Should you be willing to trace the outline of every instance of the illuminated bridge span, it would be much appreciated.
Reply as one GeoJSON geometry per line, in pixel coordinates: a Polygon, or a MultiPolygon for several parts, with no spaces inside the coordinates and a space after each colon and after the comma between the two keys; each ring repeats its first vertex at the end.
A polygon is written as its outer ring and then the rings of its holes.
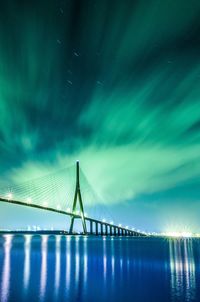
{"type": "MultiPolygon", "coordinates": [[[[79,167],[79,160],[76,163],[76,177],[73,178],[76,181],[72,184],[68,185],[67,195],[66,192],[67,180],[72,179],[72,169],[68,167],[68,176],[65,169],[64,169],[58,173],[53,174],[30,181],[28,181],[23,184],[14,186],[8,188],[4,188],[0,191],[4,193],[0,197],[0,201],[7,203],[23,206],[40,209],[40,210],[49,211],[69,216],[70,218],[70,225],[67,234],[74,234],[74,223],[75,219],[80,219],[83,229],[82,234],[89,235],[120,236],[146,236],[146,234],[132,228],[131,229],[127,226],[125,227],[120,224],[116,224],[112,221],[108,222],[104,219],[100,220],[94,216],[99,216],[95,212],[95,208],[91,201],[98,199],[84,174],[79,167]],[[93,214],[87,215],[84,210],[83,200],[86,199],[90,209],[93,214]],[[84,184],[84,190],[81,190],[80,185],[80,173],[81,175],[81,179],[84,184]],[[72,207],[70,207],[70,202],[67,204],[66,200],[73,200],[72,207]],[[72,193],[75,186],[75,194],[72,193]]],[[[99,204],[99,208],[101,208],[101,204],[99,204]]]]}

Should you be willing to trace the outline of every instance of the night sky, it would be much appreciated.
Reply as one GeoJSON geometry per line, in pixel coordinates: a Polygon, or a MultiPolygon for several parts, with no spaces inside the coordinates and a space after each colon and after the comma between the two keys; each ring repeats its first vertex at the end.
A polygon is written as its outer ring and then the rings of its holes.
{"type": "MultiPolygon", "coordinates": [[[[74,163],[78,159],[93,188],[102,196],[118,222],[149,231],[184,230],[199,232],[200,228],[200,67],[200,0],[194,0],[112,0],[28,0],[1,0],[0,5],[0,182],[1,187],[8,183],[16,184],[43,175],[74,163]]],[[[37,219],[40,224],[43,216],[34,210],[19,209],[13,206],[1,205],[1,228],[9,226],[12,217],[13,226],[21,223],[21,216],[37,219]]],[[[60,222],[60,217],[50,218],[60,222]]]]}

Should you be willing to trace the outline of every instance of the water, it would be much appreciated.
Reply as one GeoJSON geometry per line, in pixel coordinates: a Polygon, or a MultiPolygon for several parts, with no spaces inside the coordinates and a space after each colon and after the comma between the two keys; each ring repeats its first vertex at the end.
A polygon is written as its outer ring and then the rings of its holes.
{"type": "Polygon", "coordinates": [[[171,240],[155,238],[121,238],[73,237],[46,235],[5,235],[0,237],[0,301],[4,302],[9,301],[65,301],[69,302],[74,301],[94,302],[105,301],[121,301],[125,302],[150,301],[156,302],[173,301],[200,301],[200,239],[178,239],[171,240]]]}

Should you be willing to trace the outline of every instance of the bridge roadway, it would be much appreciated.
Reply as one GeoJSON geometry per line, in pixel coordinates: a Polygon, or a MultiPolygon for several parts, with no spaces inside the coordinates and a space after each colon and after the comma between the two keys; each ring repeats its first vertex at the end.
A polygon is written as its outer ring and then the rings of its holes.
{"type": "MultiPolygon", "coordinates": [[[[88,217],[84,216],[85,220],[89,222],[89,232],[86,233],[89,235],[94,235],[99,236],[97,235],[106,236],[146,236],[145,234],[126,228],[106,222],[91,218],[92,217],[88,217]]],[[[81,215],[66,211],[55,209],[55,208],[38,205],[16,200],[8,199],[1,197],[0,198],[0,202],[2,202],[19,205],[29,207],[35,208],[39,209],[53,212],[65,215],[76,218],[82,218],[81,215]]]]}

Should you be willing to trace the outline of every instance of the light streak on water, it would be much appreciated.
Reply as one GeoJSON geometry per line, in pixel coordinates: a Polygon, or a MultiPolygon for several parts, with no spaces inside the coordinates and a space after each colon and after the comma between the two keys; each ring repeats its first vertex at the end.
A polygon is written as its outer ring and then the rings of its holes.
{"type": "Polygon", "coordinates": [[[179,239],[179,240],[169,240],[170,261],[171,281],[171,289],[172,297],[176,300],[177,297],[183,296],[185,291],[186,301],[189,301],[194,297],[196,288],[195,273],[195,266],[192,241],[188,239],[184,239],[184,241],[179,239]]]}
{"type": "Polygon", "coordinates": [[[5,235],[4,238],[5,239],[4,246],[4,258],[3,269],[1,285],[1,295],[2,301],[0,302],[7,302],[9,299],[10,280],[10,268],[11,270],[10,261],[10,253],[12,245],[12,235],[5,235]]]}
{"type": "Polygon", "coordinates": [[[106,285],[107,270],[107,259],[106,248],[106,244],[107,244],[106,240],[103,240],[103,276],[104,282],[106,285]]]}
{"type": "Polygon", "coordinates": [[[88,258],[87,243],[88,243],[87,241],[87,237],[84,237],[84,244],[83,249],[84,247],[83,254],[83,258],[84,256],[83,263],[83,281],[84,291],[86,290],[87,286],[87,282],[88,266],[88,258]]]}
{"type": "Polygon", "coordinates": [[[44,301],[46,288],[47,276],[47,251],[48,235],[43,235],[42,238],[41,250],[42,258],[41,268],[40,285],[40,299],[44,301]]]}
{"type": "Polygon", "coordinates": [[[70,282],[71,266],[71,254],[70,243],[71,237],[67,236],[66,239],[66,288],[67,292],[69,292],[70,286],[70,282]]]}
{"type": "Polygon", "coordinates": [[[31,245],[31,241],[32,235],[25,235],[24,238],[25,238],[24,249],[25,256],[24,263],[24,274],[23,278],[24,290],[27,291],[29,285],[30,275],[30,259],[31,245]]]}
{"type": "Polygon", "coordinates": [[[57,235],[56,238],[56,255],[55,272],[55,296],[57,297],[59,289],[60,283],[60,276],[61,260],[61,255],[60,244],[61,236],[57,235]]]}
{"type": "Polygon", "coordinates": [[[79,237],[76,237],[76,245],[75,260],[75,283],[76,287],[77,287],[79,283],[80,267],[80,254],[79,250],[80,246],[79,237]]]}

